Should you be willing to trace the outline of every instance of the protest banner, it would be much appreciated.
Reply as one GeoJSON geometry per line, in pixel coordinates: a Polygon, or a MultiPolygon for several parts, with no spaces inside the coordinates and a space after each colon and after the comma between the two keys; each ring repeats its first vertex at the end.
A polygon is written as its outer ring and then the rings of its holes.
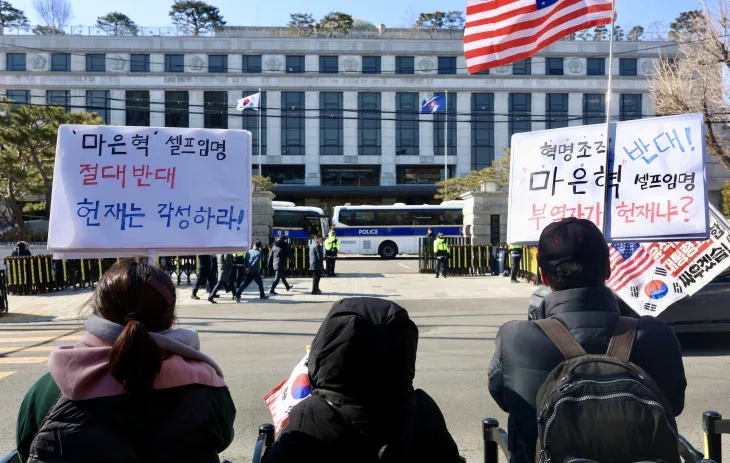
{"type": "Polygon", "coordinates": [[[706,239],[709,235],[709,216],[707,208],[706,160],[702,114],[689,114],[616,123],[611,125],[611,155],[607,156],[608,137],[604,125],[583,126],[516,134],[512,136],[508,223],[508,242],[535,245],[546,224],[568,217],[586,218],[603,230],[608,240],[639,242],[662,240],[706,239]]]}
{"type": "Polygon", "coordinates": [[[59,128],[56,155],[48,243],[49,251],[66,255],[78,254],[92,256],[123,256],[146,255],[151,251],[161,250],[193,253],[205,249],[207,253],[240,250],[250,247],[251,227],[251,136],[247,131],[195,129],[65,125],[59,128]]]}
{"type": "Polygon", "coordinates": [[[710,239],[702,241],[635,243],[615,243],[611,245],[610,250],[612,269],[612,276],[606,284],[638,314],[655,316],[660,314],[672,304],[682,299],[693,295],[730,267],[730,225],[722,215],[710,204],[710,239]]]}
{"type": "Polygon", "coordinates": [[[287,423],[290,411],[297,404],[311,395],[311,387],[308,374],[308,363],[310,346],[307,346],[305,355],[301,361],[297,364],[289,377],[277,386],[264,397],[273,419],[275,428],[275,432],[277,435],[287,423]]]}

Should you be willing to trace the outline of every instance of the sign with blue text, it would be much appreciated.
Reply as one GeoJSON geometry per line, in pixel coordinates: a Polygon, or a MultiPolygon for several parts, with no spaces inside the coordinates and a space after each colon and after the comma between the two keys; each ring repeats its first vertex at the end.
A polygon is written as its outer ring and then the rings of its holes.
{"type": "Polygon", "coordinates": [[[703,114],[688,114],[615,123],[611,124],[611,133],[606,133],[606,124],[565,128],[516,134],[512,138],[508,228],[508,242],[518,244],[536,244],[543,229],[550,223],[568,217],[586,218],[603,230],[609,242],[641,242],[703,240],[709,237],[709,220],[703,114]]]}
{"type": "Polygon", "coordinates": [[[251,234],[251,135],[248,131],[197,129],[66,125],[59,128],[55,164],[48,244],[49,250],[58,253],[82,252],[91,254],[146,255],[149,251],[238,250],[249,247],[251,234]]]}

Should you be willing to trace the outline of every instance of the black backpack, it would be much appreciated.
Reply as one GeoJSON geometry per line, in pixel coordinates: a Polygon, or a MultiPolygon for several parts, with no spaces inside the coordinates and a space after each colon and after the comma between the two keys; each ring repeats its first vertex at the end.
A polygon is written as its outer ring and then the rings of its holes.
{"type": "Polygon", "coordinates": [[[555,318],[535,321],[567,359],[553,370],[539,389],[536,402],[538,425],[538,438],[536,456],[538,463],[585,463],[589,462],[612,463],[651,462],[679,463],[678,438],[676,422],[671,408],[657,384],[639,367],[629,361],[637,329],[638,319],[619,317],[606,355],[589,355],[563,324],[555,318]]]}

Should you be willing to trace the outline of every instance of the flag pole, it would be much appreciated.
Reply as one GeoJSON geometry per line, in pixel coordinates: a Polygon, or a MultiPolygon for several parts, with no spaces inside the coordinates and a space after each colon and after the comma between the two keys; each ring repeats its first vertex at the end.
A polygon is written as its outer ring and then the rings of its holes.
{"type": "Polygon", "coordinates": [[[445,131],[444,168],[445,168],[444,175],[444,180],[448,180],[449,175],[448,174],[448,118],[448,90],[445,90],[445,131]]]}
{"type": "Polygon", "coordinates": [[[606,171],[604,181],[604,207],[602,229],[605,237],[608,231],[607,223],[610,216],[609,205],[610,201],[608,196],[610,192],[609,184],[611,164],[611,148],[610,144],[611,140],[610,136],[611,130],[611,112],[612,84],[614,45],[614,33],[616,13],[616,4],[617,0],[612,0],[612,14],[609,32],[609,48],[607,88],[605,105],[606,113],[606,142],[607,146],[605,163],[606,167],[606,171]]]}
{"type": "Polygon", "coordinates": [[[261,108],[262,96],[261,90],[259,87],[258,111],[259,115],[258,126],[258,164],[259,176],[263,178],[262,167],[262,106],[261,108]]]}

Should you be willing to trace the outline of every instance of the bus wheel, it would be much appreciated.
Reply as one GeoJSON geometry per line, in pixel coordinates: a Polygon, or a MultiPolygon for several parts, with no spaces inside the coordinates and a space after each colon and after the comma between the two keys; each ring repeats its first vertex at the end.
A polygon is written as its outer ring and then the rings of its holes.
{"type": "Polygon", "coordinates": [[[398,247],[394,242],[390,241],[385,241],[380,245],[379,250],[379,254],[381,258],[386,259],[393,259],[397,256],[398,252],[398,247]]]}

